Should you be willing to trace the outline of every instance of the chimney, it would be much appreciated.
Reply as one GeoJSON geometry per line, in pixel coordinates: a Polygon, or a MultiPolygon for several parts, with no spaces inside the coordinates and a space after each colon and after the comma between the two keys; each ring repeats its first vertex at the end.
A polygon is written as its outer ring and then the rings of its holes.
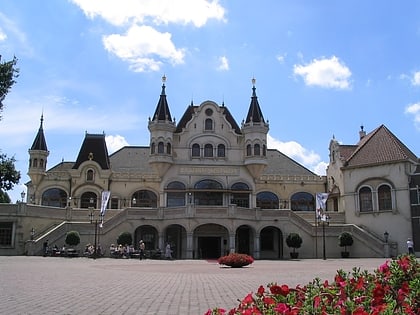
{"type": "Polygon", "coordinates": [[[360,126],[361,130],[359,132],[359,137],[360,139],[358,140],[362,140],[366,135],[366,132],[364,130],[364,126],[362,125],[360,126]]]}

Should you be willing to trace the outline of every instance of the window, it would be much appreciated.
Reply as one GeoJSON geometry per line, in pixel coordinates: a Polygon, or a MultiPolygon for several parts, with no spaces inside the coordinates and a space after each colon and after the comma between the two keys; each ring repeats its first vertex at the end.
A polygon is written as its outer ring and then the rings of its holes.
{"type": "Polygon", "coordinates": [[[247,156],[251,156],[252,154],[251,150],[251,146],[249,143],[246,148],[246,154],[247,156]]]}
{"type": "Polygon", "coordinates": [[[213,123],[212,119],[208,118],[205,121],[205,130],[213,130],[213,123]]]}
{"type": "Polygon", "coordinates": [[[168,192],[167,193],[167,207],[185,206],[185,185],[179,181],[175,181],[168,184],[167,187],[168,192]]]}
{"type": "Polygon", "coordinates": [[[151,154],[155,154],[155,150],[156,150],[154,141],[151,145],[151,154]]]}
{"type": "Polygon", "coordinates": [[[33,167],[38,167],[38,160],[36,157],[33,161],[33,167]]]}
{"type": "Polygon", "coordinates": [[[254,147],[254,155],[256,156],[260,156],[260,146],[259,144],[255,144],[254,147]]]}
{"type": "Polygon", "coordinates": [[[167,154],[170,155],[171,153],[171,145],[169,142],[167,145],[167,154]]]}
{"type": "Polygon", "coordinates": [[[370,188],[368,187],[362,187],[359,191],[359,196],[360,212],[368,212],[373,211],[372,196],[372,192],[370,188]]]}
{"type": "Polygon", "coordinates": [[[378,200],[379,210],[392,210],[392,203],[391,190],[390,186],[386,185],[380,185],[378,189],[378,200]]]}
{"type": "Polygon", "coordinates": [[[417,187],[410,188],[410,201],[411,205],[420,205],[420,188],[419,186],[415,186],[417,187]]]}
{"type": "Polygon", "coordinates": [[[13,232],[13,222],[0,222],[0,247],[5,246],[12,246],[13,232]]]}
{"type": "Polygon", "coordinates": [[[42,205],[44,206],[48,206],[65,208],[67,205],[67,194],[64,190],[57,188],[53,188],[45,191],[42,195],[42,205]]]}
{"type": "Polygon", "coordinates": [[[111,209],[119,209],[119,199],[115,197],[112,197],[111,200],[111,209]]]}
{"type": "Polygon", "coordinates": [[[195,203],[197,205],[223,205],[223,191],[216,191],[223,189],[222,185],[218,182],[214,180],[203,180],[196,183],[194,187],[197,191],[194,193],[195,203]]]}
{"type": "Polygon", "coordinates": [[[192,157],[200,157],[200,148],[199,144],[193,144],[192,149],[192,157]]]}
{"type": "Polygon", "coordinates": [[[268,191],[264,191],[257,194],[257,207],[261,208],[262,209],[278,209],[279,207],[279,199],[276,194],[273,193],[268,191]]]}
{"type": "Polygon", "coordinates": [[[155,193],[151,191],[147,190],[139,190],[132,195],[131,200],[135,200],[135,206],[138,207],[145,207],[156,208],[157,206],[157,197],[155,193]]]}
{"type": "Polygon", "coordinates": [[[94,171],[92,169],[88,169],[90,170],[87,170],[86,175],[86,181],[94,181],[94,171]]]}
{"type": "Polygon", "coordinates": [[[249,186],[246,184],[242,182],[237,182],[231,186],[232,193],[231,195],[231,199],[230,204],[235,204],[239,207],[249,208],[249,186]]]}
{"type": "Polygon", "coordinates": [[[81,199],[81,203],[80,207],[83,208],[88,208],[92,207],[96,209],[97,207],[97,197],[96,193],[92,192],[86,192],[82,194],[81,199]]]}
{"type": "Polygon", "coordinates": [[[263,145],[263,156],[266,156],[266,152],[267,150],[266,145],[263,145]]]}
{"type": "Polygon", "coordinates": [[[213,157],[213,146],[210,144],[206,144],[204,148],[204,156],[207,157],[213,157]]]}
{"type": "Polygon", "coordinates": [[[315,199],[313,195],[309,193],[305,192],[300,192],[293,194],[291,198],[291,210],[296,211],[315,211],[315,199]]]}
{"type": "Polygon", "coordinates": [[[158,145],[158,154],[163,154],[164,152],[164,144],[163,142],[159,142],[158,145]]]}
{"type": "Polygon", "coordinates": [[[223,144],[219,144],[217,148],[217,156],[220,157],[225,157],[225,145],[223,144]]]}

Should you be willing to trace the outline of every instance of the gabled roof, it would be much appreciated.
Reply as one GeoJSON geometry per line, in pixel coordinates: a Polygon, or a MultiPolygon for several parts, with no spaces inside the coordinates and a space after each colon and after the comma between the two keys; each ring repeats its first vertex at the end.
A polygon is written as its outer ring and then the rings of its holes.
{"type": "MultiPolygon", "coordinates": [[[[403,161],[411,161],[416,163],[418,159],[415,154],[406,147],[386,126],[382,125],[377,128],[362,138],[357,145],[351,155],[346,158],[345,166],[351,167],[394,162],[403,161]]],[[[340,147],[340,155],[341,153],[341,145],[340,147]]]]}
{"type": "Polygon", "coordinates": [[[41,115],[40,124],[40,126],[37,134],[31,147],[31,150],[35,150],[48,151],[46,142],[43,130],[43,115],[41,115]]]}
{"type": "Polygon", "coordinates": [[[109,169],[110,167],[109,158],[105,138],[105,134],[90,134],[86,133],[85,138],[83,142],[76,161],[72,169],[78,169],[81,164],[86,161],[91,160],[95,161],[100,165],[102,169],[109,169]]]}

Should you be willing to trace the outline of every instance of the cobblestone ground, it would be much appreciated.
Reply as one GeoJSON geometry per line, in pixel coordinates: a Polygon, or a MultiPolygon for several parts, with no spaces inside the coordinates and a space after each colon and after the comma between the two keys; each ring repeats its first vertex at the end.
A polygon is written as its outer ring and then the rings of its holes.
{"type": "Polygon", "coordinates": [[[248,267],[235,269],[219,266],[216,261],[196,260],[181,260],[169,261],[101,258],[96,260],[85,258],[33,257],[4,257],[0,258],[0,314],[73,314],[77,315],[116,314],[203,315],[209,308],[220,307],[227,309],[233,308],[238,304],[237,300],[241,299],[251,292],[255,292],[259,286],[274,282],[294,286],[307,283],[317,277],[331,280],[339,268],[350,272],[353,267],[359,267],[363,270],[373,271],[387,259],[343,259],[280,261],[256,261],[248,267]]]}

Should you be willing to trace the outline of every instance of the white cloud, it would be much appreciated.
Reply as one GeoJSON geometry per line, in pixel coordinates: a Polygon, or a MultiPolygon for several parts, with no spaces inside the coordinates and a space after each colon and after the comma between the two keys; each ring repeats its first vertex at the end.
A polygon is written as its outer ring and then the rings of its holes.
{"type": "Polygon", "coordinates": [[[276,139],[269,135],[267,137],[268,147],[271,149],[276,149],[284,154],[300,163],[312,171],[319,175],[325,175],[327,163],[322,161],[320,156],[316,153],[308,150],[298,143],[294,141],[284,142],[276,139]]]}
{"type": "Polygon", "coordinates": [[[202,27],[211,19],[225,21],[225,9],[220,5],[218,0],[156,0],[124,0],[124,2],[113,0],[72,0],[72,2],[79,6],[87,16],[93,19],[98,16],[110,23],[117,26],[121,26],[134,23],[148,24],[152,23],[156,25],[172,23],[181,24],[191,24],[197,27],[202,27]]]}
{"type": "Polygon", "coordinates": [[[227,58],[228,57],[222,56],[218,58],[219,64],[218,68],[216,68],[220,71],[225,71],[229,70],[229,62],[227,58]]]}
{"type": "Polygon", "coordinates": [[[5,32],[4,34],[4,32],[0,27],[0,41],[3,41],[7,39],[7,36],[5,32]]]}
{"type": "Polygon", "coordinates": [[[417,128],[420,130],[420,103],[414,103],[416,104],[411,104],[406,107],[405,112],[406,114],[410,114],[414,116],[414,122],[417,128]]]}
{"type": "Polygon", "coordinates": [[[350,84],[349,79],[351,75],[350,69],[336,57],[333,56],[329,59],[325,58],[321,59],[315,59],[310,63],[306,65],[294,65],[294,74],[302,77],[307,85],[312,86],[319,86],[325,88],[331,88],[346,89],[350,88],[350,84]]]}
{"type": "Polygon", "coordinates": [[[126,146],[130,145],[128,143],[123,136],[119,135],[114,135],[116,136],[110,135],[109,135],[105,137],[105,139],[109,153],[111,154],[116,151],[125,146],[126,146]]]}
{"type": "Polygon", "coordinates": [[[279,62],[279,63],[283,64],[285,61],[285,59],[287,55],[285,52],[284,54],[280,54],[276,56],[276,58],[279,62]]]}
{"type": "Polygon", "coordinates": [[[133,25],[125,35],[114,34],[103,37],[103,42],[106,49],[120,58],[130,63],[130,68],[137,72],[150,71],[158,71],[163,63],[157,59],[157,57],[169,60],[173,64],[179,64],[183,63],[185,54],[184,49],[177,49],[171,40],[171,33],[161,33],[149,26],[141,26],[133,25]]]}
{"type": "Polygon", "coordinates": [[[411,81],[412,85],[416,86],[420,86],[420,71],[416,72],[415,72],[413,76],[411,81]]]}

